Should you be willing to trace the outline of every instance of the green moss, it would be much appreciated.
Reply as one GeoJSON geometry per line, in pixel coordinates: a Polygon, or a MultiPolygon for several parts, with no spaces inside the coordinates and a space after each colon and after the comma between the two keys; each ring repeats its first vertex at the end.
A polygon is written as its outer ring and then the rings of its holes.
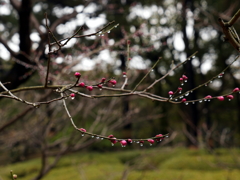
{"type": "MultiPolygon", "coordinates": [[[[109,179],[116,180],[125,178],[133,180],[138,179],[166,179],[203,180],[201,179],[208,180],[216,179],[220,180],[231,179],[237,179],[240,175],[240,171],[238,167],[239,161],[235,156],[240,150],[227,150],[222,149],[216,150],[213,154],[209,154],[207,151],[199,150],[191,150],[180,148],[176,149],[166,148],[155,148],[153,149],[127,150],[119,152],[106,152],[102,153],[90,152],[80,152],[64,156],[53,170],[42,179],[45,180],[49,180],[56,179],[60,180],[75,179],[86,179],[90,180],[101,179],[109,179]]],[[[40,159],[34,159],[25,162],[8,165],[9,166],[0,167],[0,175],[1,179],[9,179],[10,170],[13,170],[21,180],[31,179],[38,174],[37,173],[40,167],[40,159]]]]}

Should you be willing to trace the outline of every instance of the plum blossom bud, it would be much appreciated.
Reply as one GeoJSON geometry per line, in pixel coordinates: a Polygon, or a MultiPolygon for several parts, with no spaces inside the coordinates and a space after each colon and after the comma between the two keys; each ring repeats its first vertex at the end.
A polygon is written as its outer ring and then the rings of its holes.
{"type": "Polygon", "coordinates": [[[181,101],[182,103],[186,101],[186,99],[184,97],[181,101]]]}
{"type": "Polygon", "coordinates": [[[98,85],[99,90],[102,90],[102,84],[98,84],[97,87],[98,85]]]}
{"type": "Polygon", "coordinates": [[[149,139],[147,140],[150,144],[151,147],[153,143],[154,144],[155,141],[153,139],[149,139]]]}
{"type": "Polygon", "coordinates": [[[73,93],[70,94],[71,99],[74,99],[75,98],[75,94],[73,93]]]}
{"type": "Polygon", "coordinates": [[[184,84],[182,76],[180,79],[179,77],[179,80],[182,87],[184,84]]]}
{"type": "Polygon", "coordinates": [[[127,139],[128,144],[129,143],[132,143],[132,139],[127,139]]]}
{"type": "Polygon", "coordinates": [[[78,72],[75,72],[75,76],[76,78],[80,78],[81,76],[82,75],[78,72]]]}
{"type": "Polygon", "coordinates": [[[77,85],[80,87],[85,87],[85,84],[86,83],[82,82],[77,85]]]}
{"type": "Polygon", "coordinates": [[[93,89],[93,86],[87,86],[86,88],[90,91],[94,90],[93,89]]]}
{"type": "Polygon", "coordinates": [[[171,96],[175,93],[173,91],[169,91],[169,93],[168,91],[169,97],[173,97],[171,96]]]}
{"type": "Polygon", "coordinates": [[[105,82],[106,78],[102,78],[101,81],[103,84],[105,82]]]}
{"type": "Polygon", "coordinates": [[[225,97],[227,97],[230,102],[233,98],[234,100],[234,96],[232,95],[228,95],[225,97]]]}
{"type": "Polygon", "coordinates": [[[233,88],[233,92],[239,92],[240,90],[239,88],[235,88],[234,90],[233,88]]]}
{"type": "Polygon", "coordinates": [[[78,129],[83,132],[86,132],[86,129],[82,128],[78,129]]]}
{"type": "Polygon", "coordinates": [[[112,135],[107,136],[112,139],[110,139],[110,140],[112,144],[113,147],[115,143],[116,145],[117,141],[115,140],[116,138],[112,135]]]}
{"type": "Polygon", "coordinates": [[[111,84],[116,85],[117,81],[113,79],[109,81],[111,84]]]}
{"type": "Polygon", "coordinates": [[[86,132],[86,129],[82,128],[78,129],[82,132],[82,136],[84,136],[84,132],[86,132]]]}
{"type": "Polygon", "coordinates": [[[126,140],[122,140],[121,142],[120,140],[120,143],[122,147],[126,147],[127,143],[127,141],[126,140]]]}
{"type": "Polygon", "coordinates": [[[128,73],[124,72],[122,73],[123,77],[126,77],[126,74],[128,73]]]}
{"type": "Polygon", "coordinates": [[[205,98],[205,99],[209,99],[213,97],[211,95],[207,95],[205,98]]]}
{"type": "Polygon", "coordinates": [[[163,140],[161,139],[165,139],[164,138],[162,134],[159,134],[154,137],[159,137],[155,140],[158,142],[163,140]]]}
{"type": "Polygon", "coordinates": [[[127,40],[127,44],[130,45],[131,41],[129,40],[127,40]]]}
{"type": "Polygon", "coordinates": [[[224,101],[224,97],[223,96],[219,96],[216,98],[220,101],[224,101]]]}
{"type": "Polygon", "coordinates": [[[182,78],[184,82],[187,82],[188,77],[186,75],[182,75],[182,78]]]}
{"type": "Polygon", "coordinates": [[[182,90],[181,86],[180,88],[179,86],[177,91],[180,93],[178,94],[181,94],[182,90]]]}

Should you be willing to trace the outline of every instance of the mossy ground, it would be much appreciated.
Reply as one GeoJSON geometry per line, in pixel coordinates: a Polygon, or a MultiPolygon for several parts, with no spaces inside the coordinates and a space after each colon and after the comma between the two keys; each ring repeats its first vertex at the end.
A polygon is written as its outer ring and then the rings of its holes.
{"type": "MultiPolygon", "coordinates": [[[[172,148],[154,148],[152,149],[128,150],[117,152],[106,152],[102,153],[96,152],[80,152],[64,156],[53,170],[42,179],[45,180],[68,180],[72,179],[87,180],[117,180],[121,179],[138,180],[144,180],[146,179],[157,180],[211,180],[215,179],[220,180],[234,180],[240,178],[240,150],[236,149],[223,149],[215,150],[213,154],[203,150],[192,150],[180,148],[170,149],[172,148]]],[[[10,170],[13,170],[18,176],[18,180],[30,180],[36,175],[40,166],[40,159],[32,159],[32,160],[0,167],[0,179],[5,180],[10,179],[10,170]]]]}

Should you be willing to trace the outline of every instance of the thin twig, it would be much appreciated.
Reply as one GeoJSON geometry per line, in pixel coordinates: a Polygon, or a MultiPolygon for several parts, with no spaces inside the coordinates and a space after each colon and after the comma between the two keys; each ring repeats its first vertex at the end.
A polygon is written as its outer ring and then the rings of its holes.
{"type": "Polygon", "coordinates": [[[146,74],[135,87],[132,91],[133,93],[137,88],[142,82],[149,74],[156,66],[160,61],[161,60],[161,56],[157,61],[150,69],[148,72],[147,74],[146,72],[146,74]]]}

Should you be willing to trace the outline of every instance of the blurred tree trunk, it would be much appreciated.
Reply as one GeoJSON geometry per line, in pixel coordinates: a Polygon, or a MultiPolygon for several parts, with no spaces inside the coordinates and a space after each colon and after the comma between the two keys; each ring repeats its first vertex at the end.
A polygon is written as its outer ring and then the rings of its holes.
{"type": "MultiPolygon", "coordinates": [[[[20,51],[19,52],[15,57],[18,61],[28,64],[32,64],[29,57],[31,53],[31,43],[30,34],[31,32],[30,27],[31,23],[30,18],[32,11],[32,1],[30,0],[22,0],[20,5],[17,10],[18,11],[19,21],[18,19],[19,25],[19,38],[20,42],[19,47],[20,51]]],[[[11,83],[5,85],[8,89],[12,89],[17,87],[26,81],[30,76],[28,72],[32,70],[25,65],[17,63],[19,62],[14,62],[14,63],[11,69],[1,78],[0,79],[3,82],[9,82],[11,83]]]]}
{"type": "MultiPolygon", "coordinates": [[[[199,118],[198,114],[197,103],[193,104],[190,103],[188,106],[184,107],[184,112],[187,114],[186,117],[189,118],[186,124],[186,128],[189,134],[194,140],[194,141],[187,138],[187,146],[189,147],[191,146],[198,147],[197,136],[197,130],[199,118]]],[[[194,49],[190,48],[190,42],[187,36],[187,19],[186,12],[187,14],[187,9],[191,9],[192,13],[194,10],[193,0],[184,0],[183,2],[182,17],[182,27],[183,39],[185,46],[185,51],[188,58],[192,53],[193,53],[194,49]]],[[[185,65],[184,64],[184,69],[187,74],[186,74],[189,78],[187,84],[186,82],[187,89],[192,89],[196,87],[195,80],[195,74],[193,66],[191,60],[190,62],[185,65]]],[[[194,42],[194,47],[197,48],[197,44],[198,32],[195,28],[194,31],[194,38],[195,44],[194,42]]],[[[197,99],[196,91],[192,91],[194,92],[189,94],[189,99],[197,99]]]]}
{"type": "MultiPolygon", "coordinates": [[[[127,97],[123,97],[122,100],[122,110],[123,120],[129,121],[129,117],[127,115],[129,111],[129,98],[127,97]]],[[[122,132],[123,138],[131,138],[132,134],[132,123],[130,123],[126,125],[123,128],[123,134],[122,132]]],[[[126,70],[126,60],[125,56],[121,54],[120,56],[121,62],[121,68],[122,72],[125,72],[126,70]]]]}

